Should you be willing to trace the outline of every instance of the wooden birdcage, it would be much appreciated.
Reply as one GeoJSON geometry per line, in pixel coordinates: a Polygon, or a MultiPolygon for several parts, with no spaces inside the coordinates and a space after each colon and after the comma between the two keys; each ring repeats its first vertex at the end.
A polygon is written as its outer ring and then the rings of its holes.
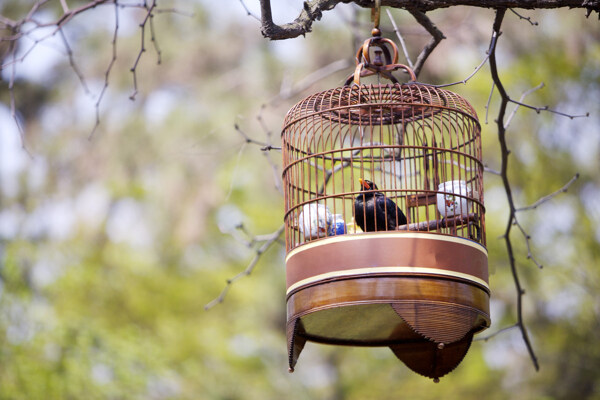
{"type": "Polygon", "coordinates": [[[376,36],[365,42],[357,54],[357,69],[344,86],[312,95],[292,107],[285,119],[282,136],[286,250],[287,302],[287,330],[290,372],[307,340],[321,343],[362,346],[389,346],[398,358],[415,371],[436,380],[456,367],[469,349],[473,335],[489,326],[489,290],[484,215],[480,127],[475,110],[464,98],[452,92],[417,82],[411,69],[397,63],[397,50],[392,41],[376,36]],[[355,202],[371,196],[385,206],[359,209],[355,202]],[[391,79],[389,84],[363,84],[360,79],[369,75],[391,79]],[[411,75],[408,83],[400,84],[391,73],[403,69],[411,75]],[[381,219],[379,214],[393,211],[393,202],[403,211],[381,219]]]}

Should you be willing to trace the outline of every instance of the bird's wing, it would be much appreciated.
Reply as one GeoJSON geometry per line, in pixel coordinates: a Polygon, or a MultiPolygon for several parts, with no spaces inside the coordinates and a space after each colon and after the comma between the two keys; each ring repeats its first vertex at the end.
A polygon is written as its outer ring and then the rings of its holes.
{"type": "Polygon", "coordinates": [[[393,200],[387,198],[382,194],[379,196],[377,196],[376,203],[377,213],[384,213],[387,226],[386,225],[386,230],[395,230],[398,225],[402,225],[406,223],[406,218],[404,214],[393,200]]]}

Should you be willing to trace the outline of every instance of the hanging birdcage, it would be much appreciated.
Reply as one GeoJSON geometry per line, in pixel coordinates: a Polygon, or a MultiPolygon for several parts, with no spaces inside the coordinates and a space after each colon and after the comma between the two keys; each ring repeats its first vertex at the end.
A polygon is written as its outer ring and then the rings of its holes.
{"type": "Polygon", "coordinates": [[[455,93],[418,82],[407,66],[397,64],[398,51],[393,43],[375,33],[357,52],[357,67],[344,86],[312,95],[292,107],[285,119],[282,136],[285,213],[287,297],[287,330],[290,371],[294,367],[306,341],[355,346],[389,346],[398,358],[415,371],[436,380],[456,367],[466,354],[474,334],[489,326],[489,291],[484,217],[480,127],[475,111],[467,101],[455,93]],[[360,80],[369,75],[390,79],[391,83],[364,84],[360,80]],[[391,73],[400,70],[408,72],[410,81],[401,85],[391,73]]]}

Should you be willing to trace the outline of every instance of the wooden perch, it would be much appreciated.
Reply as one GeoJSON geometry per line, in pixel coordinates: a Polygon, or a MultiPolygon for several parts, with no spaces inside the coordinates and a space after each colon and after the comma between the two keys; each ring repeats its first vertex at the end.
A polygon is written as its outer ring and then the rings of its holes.
{"type": "Polygon", "coordinates": [[[437,230],[443,228],[451,228],[467,224],[471,222],[477,222],[478,218],[477,214],[472,213],[465,216],[456,216],[445,218],[440,219],[442,220],[435,220],[425,221],[417,223],[408,224],[399,226],[396,230],[403,231],[428,231],[437,230]]]}

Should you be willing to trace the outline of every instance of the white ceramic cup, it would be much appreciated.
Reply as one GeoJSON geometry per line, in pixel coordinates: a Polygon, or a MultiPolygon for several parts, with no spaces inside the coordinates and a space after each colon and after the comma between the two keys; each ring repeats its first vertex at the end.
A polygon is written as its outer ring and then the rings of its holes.
{"type": "Polygon", "coordinates": [[[472,197],[472,193],[471,189],[467,187],[466,182],[461,180],[455,180],[442,183],[438,186],[438,191],[444,193],[437,193],[437,206],[438,210],[443,217],[448,217],[458,215],[467,216],[469,212],[469,206],[470,204],[465,197],[459,197],[462,196],[472,197]]]}
{"type": "Polygon", "coordinates": [[[303,205],[303,210],[299,216],[299,229],[306,239],[313,239],[327,236],[328,228],[332,224],[333,217],[329,209],[325,205],[313,203],[303,205]]]}

